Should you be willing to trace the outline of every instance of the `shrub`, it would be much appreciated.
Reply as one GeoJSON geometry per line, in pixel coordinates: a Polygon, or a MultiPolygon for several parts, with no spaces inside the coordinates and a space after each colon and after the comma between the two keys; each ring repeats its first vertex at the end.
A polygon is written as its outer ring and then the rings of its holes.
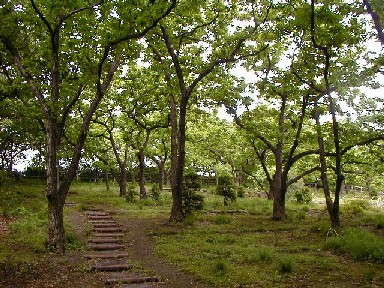
{"type": "Polygon", "coordinates": [[[344,205],[343,206],[343,212],[348,214],[361,215],[363,214],[365,210],[369,209],[370,206],[368,202],[364,200],[354,200],[344,205]]]}
{"type": "Polygon", "coordinates": [[[311,193],[309,188],[307,187],[305,187],[301,189],[296,191],[295,194],[295,196],[297,203],[302,204],[306,204],[312,201],[311,193]]]}
{"type": "Polygon", "coordinates": [[[362,229],[356,228],[347,229],[345,234],[338,237],[333,237],[328,240],[325,244],[325,248],[334,250],[335,251],[348,254],[349,255],[356,260],[363,261],[368,261],[378,263],[384,263],[384,240],[380,237],[374,234],[362,229]]]}
{"type": "Polygon", "coordinates": [[[201,186],[199,181],[199,177],[196,172],[189,172],[184,175],[184,186],[182,198],[183,211],[184,215],[186,215],[190,214],[194,211],[202,210],[204,205],[204,197],[201,195],[197,193],[200,191],[201,186]]]}
{"type": "Polygon", "coordinates": [[[245,192],[246,190],[244,186],[239,186],[237,190],[237,197],[242,198],[246,197],[245,196],[245,192]]]}
{"type": "Polygon", "coordinates": [[[136,193],[136,184],[133,182],[129,182],[127,186],[127,189],[125,197],[127,202],[133,202],[134,198],[134,196],[136,193]]]}
{"type": "Polygon", "coordinates": [[[224,175],[226,176],[219,176],[218,179],[217,194],[224,197],[224,205],[227,206],[229,205],[229,202],[232,202],[236,200],[236,188],[232,177],[228,175],[224,175]]]}
{"type": "Polygon", "coordinates": [[[160,197],[160,187],[158,183],[154,183],[151,188],[150,191],[150,196],[156,201],[158,201],[160,197]]]}

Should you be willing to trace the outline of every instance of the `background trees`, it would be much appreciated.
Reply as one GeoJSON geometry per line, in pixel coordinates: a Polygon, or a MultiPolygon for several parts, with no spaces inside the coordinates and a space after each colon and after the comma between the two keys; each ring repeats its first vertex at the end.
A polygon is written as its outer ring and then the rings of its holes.
{"type": "Polygon", "coordinates": [[[44,120],[46,166],[47,170],[47,193],[49,217],[48,245],[58,248],[59,252],[64,252],[63,206],[72,180],[75,176],[92,117],[110,85],[121,61],[121,54],[128,54],[129,49],[118,44],[140,38],[156,25],[158,21],[169,13],[173,5],[150,5],[140,2],[144,9],[138,9],[138,3],[134,3],[133,7],[124,6],[107,3],[66,3],[52,2],[46,5],[31,1],[30,3],[16,4],[8,2],[3,5],[0,38],[2,45],[2,50],[6,50],[22,81],[26,81],[33,96],[31,101],[40,107],[44,120]],[[63,138],[65,129],[72,110],[79,103],[87,103],[83,108],[83,119],[71,161],[63,181],[60,181],[59,174],[60,150],[64,143],[63,138]],[[93,84],[96,90],[89,88],[93,84]]]}
{"type": "MultiPolygon", "coordinates": [[[[365,9],[372,17],[376,33],[367,33],[366,20],[361,15],[363,3],[290,1],[291,5],[258,1],[238,1],[167,1],[99,2],[44,3],[34,1],[17,4],[9,2],[1,5],[0,50],[0,94],[2,168],[12,170],[13,161],[28,148],[35,148],[44,134],[50,226],[48,243],[62,250],[64,230],[62,222],[63,205],[85,146],[89,162],[100,160],[106,169],[117,171],[121,195],[125,194],[127,166],[137,165],[140,169],[140,195],[145,199],[144,168],[153,161],[158,166],[161,186],[168,168],[170,169],[173,203],[170,220],[182,221],[183,172],[189,168],[216,176],[227,169],[239,186],[247,175],[254,178],[259,185],[267,188],[274,201],[273,218],[285,218],[285,198],[289,185],[312,173],[321,177],[333,226],[338,226],[338,200],[346,171],[364,169],[365,161],[354,156],[357,149],[379,154],[382,119],[374,114],[383,113],[381,104],[358,111],[357,107],[366,101],[355,89],[365,85],[380,86],[370,81],[380,72],[382,55],[371,54],[365,46],[366,40],[380,39],[381,11],[374,2],[364,1],[365,9]],[[233,115],[239,127],[201,112],[222,109],[222,105],[233,115]],[[93,139],[85,144],[90,125],[93,139]],[[246,82],[241,74],[245,71],[250,75],[246,82]],[[60,180],[60,171],[65,173],[60,180]]],[[[372,102],[378,102],[379,97],[373,97],[372,102]]]]}

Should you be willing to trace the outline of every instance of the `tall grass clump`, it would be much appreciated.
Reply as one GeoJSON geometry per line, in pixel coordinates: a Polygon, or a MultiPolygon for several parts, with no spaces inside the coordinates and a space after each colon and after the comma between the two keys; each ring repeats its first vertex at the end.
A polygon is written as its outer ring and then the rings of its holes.
{"type": "Polygon", "coordinates": [[[277,264],[277,271],[282,274],[288,274],[293,272],[295,264],[292,258],[290,257],[284,257],[280,259],[279,260],[277,264]]]}
{"type": "Polygon", "coordinates": [[[350,228],[346,230],[345,234],[338,237],[334,237],[329,239],[325,244],[325,248],[334,250],[334,251],[348,254],[354,259],[360,261],[368,261],[378,263],[384,263],[384,239],[374,234],[362,229],[358,228],[350,228]]]}

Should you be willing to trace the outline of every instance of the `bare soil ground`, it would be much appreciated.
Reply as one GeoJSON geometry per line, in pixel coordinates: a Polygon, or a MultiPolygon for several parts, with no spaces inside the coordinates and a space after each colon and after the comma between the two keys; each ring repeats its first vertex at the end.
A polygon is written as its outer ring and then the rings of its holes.
{"type": "MultiPolygon", "coordinates": [[[[108,287],[102,280],[101,273],[97,272],[91,271],[89,261],[83,257],[86,252],[86,246],[84,251],[68,251],[64,256],[60,256],[53,253],[41,253],[38,261],[19,264],[13,264],[12,259],[7,259],[0,264],[0,287],[9,288],[46,288],[50,287],[57,288],[90,287],[95,288],[108,287]]],[[[154,244],[148,234],[155,233],[165,225],[168,225],[166,219],[161,219],[128,217],[120,215],[118,211],[112,211],[107,207],[98,207],[110,212],[125,231],[124,241],[127,245],[126,251],[129,255],[130,260],[138,271],[143,271],[149,275],[155,275],[160,278],[162,284],[152,284],[132,285],[128,287],[191,287],[204,288],[209,286],[195,279],[190,275],[180,271],[174,266],[157,257],[154,253],[154,244]]],[[[70,207],[69,220],[73,226],[78,236],[86,243],[87,239],[87,229],[89,229],[86,219],[85,212],[80,212],[70,207]]],[[[0,224],[1,229],[0,234],[0,241],[7,229],[8,220],[2,218],[0,224]]],[[[176,225],[172,228],[178,229],[176,225]]]]}

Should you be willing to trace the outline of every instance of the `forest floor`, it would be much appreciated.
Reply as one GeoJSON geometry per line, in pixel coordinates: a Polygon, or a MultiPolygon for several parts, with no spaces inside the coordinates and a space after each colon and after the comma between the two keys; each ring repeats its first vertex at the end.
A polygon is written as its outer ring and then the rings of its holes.
{"type": "MultiPolygon", "coordinates": [[[[9,288],[23,287],[30,288],[39,288],[58,287],[62,288],[85,287],[97,288],[106,286],[99,272],[91,271],[89,261],[83,257],[86,253],[86,247],[81,251],[72,251],[66,252],[64,256],[59,256],[54,253],[43,253],[38,261],[30,261],[27,263],[12,265],[12,259],[6,262],[0,263],[0,287],[9,288]]],[[[180,271],[174,266],[157,257],[154,253],[154,244],[152,239],[148,235],[152,233],[156,233],[162,227],[167,226],[167,219],[158,217],[154,218],[141,218],[133,216],[129,217],[122,217],[117,210],[115,211],[107,207],[100,206],[94,207],[95,208],[110,212],[118,224],[125,232],[124,241],[130,262],[134,264],[136,271],[145,271],[146,274],[159,276],[160,284],[142,284],[130,285],[133,287],[199,287],[204,288],[209,286],[199,281],[189,274],[180,271]]],[[[77,235],[83,243],[87,243],[87,235],[89,228],[86,217],[86,211],[79,211],[71,207],[67,214],[70,222],[75,230],[77,235]]],[[[8,231],[7,226],[11,220],[1,216],[0,223],[0,240],[8,231]]],[[[12,249],[22,249],[22,247],[9,247],[12,249]]],[[[173,229],[177,229],[177,226],[172,225],[173,229]]]]}

